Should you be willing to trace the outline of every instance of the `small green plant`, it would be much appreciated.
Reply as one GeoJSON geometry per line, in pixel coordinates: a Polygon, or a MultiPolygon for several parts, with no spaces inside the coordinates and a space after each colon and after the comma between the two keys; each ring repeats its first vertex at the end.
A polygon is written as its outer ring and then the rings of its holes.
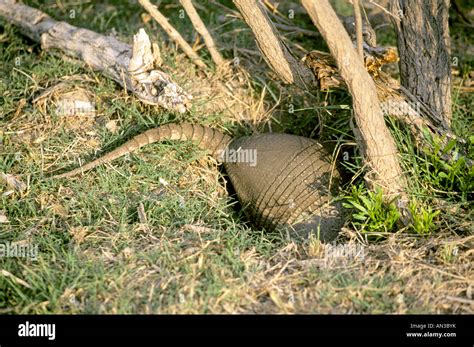
{"type": "Polygon", "coordinates": [[[400,216],[396,208],[393,204],[386,205],[383,200],[382,190],[378,189],[376,193],[374,193],[369,191],[362,185],[352,187],[351,195],[345,197],[346,201],[343,206],[354,210],[352,216],[354,225],[361,228],[359,229],[363,232],[388,232],[392,231],[400,216]]]}
{"type": "Polygon", "coordinates": [[[431,207],[428,206],[427,208],[419,205],[416,200],[412,200],[409,205],[409,209],[413,218],[413,223],[412,221],[411,227],[415,233],[423,235],[423,234],[427,234],[433,231],[435,225],[434,222],[435,217],[441,212],[439,210],[433,211],[431,207]]]}
{"type": "MultiPolygon", "coordinates": [[[[434,188],[449,192],[457,192],[463,201],[467,200],[474,190],[474,168],[463,155],[457,155],[462,152],[456,147],[456,141],[452,140],[443,148],[441,141],[437,140],[433,143],[434,149],[428,153],[424,164],[421,168],[425,173],[427,178],[434,188]],[[454,159],[448,162],[443,159],[439,153],[445,154],[450,153],[453,155],[454,159]]],[[[474,148],[474,137],[472,136],[468,139],[470,148],[474,148]]]]}

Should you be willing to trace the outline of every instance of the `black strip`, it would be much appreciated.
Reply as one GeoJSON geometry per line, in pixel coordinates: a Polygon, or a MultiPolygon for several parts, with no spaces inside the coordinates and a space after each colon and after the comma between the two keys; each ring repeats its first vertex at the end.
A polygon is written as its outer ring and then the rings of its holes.
{"type": "MultiPolygon", "coordinates": [[[[295,338],[312,337],[309,345],[322,346],[337,345],[342,342],[347,346],[378,346],[389,341],[389,345],[402,346],[422,345],[433,346],[472,346],[474,339],[474,316],[449,315],[364,315],[276,315],[272,316],[260,315],[195,315],[191,316],[167,315],[153,315],[149,316],[123,315],[110,316],[98,315],[38,316],[0,316],[0,342],[3,347],[23,345],[37,346],[41,345],[54,346],[66,346],[73,342],[88,346],[92,343],[106,340],[108,346],[113,342],[133,339],[133,346],[143,345],[136,342],[164,336],[184,337],[225,336],[261,336],[274,337],[291,336],[295,338]],[[55,324],[55,340],[50,340],[46,337],[18,336],[19,330],[26,326],[26,322],[36,324],[55,324]],[[456,335],[436,337],[429,334],[456,334],[456,335]]],[[[169,345],[160,340],[151,340],[153,345],[169,345]]],[[[219,345],[224,345],[225,341],[220,341],[219,345]]]]}

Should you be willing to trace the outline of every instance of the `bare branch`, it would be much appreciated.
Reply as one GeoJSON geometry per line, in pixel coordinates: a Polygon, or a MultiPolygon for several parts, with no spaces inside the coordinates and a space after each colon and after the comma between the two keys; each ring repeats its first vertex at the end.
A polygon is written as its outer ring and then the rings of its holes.
{"type": "Polygon", "coordinates": [[[193,25],[196,30],[203,38],[207,48],[213,60],[218,67],[221,67],[225,62],[225,61],[219,52],[212,37],[200,17],[193,5],[191,0],[180,0],[181,5],[182,5],[189,17],[193,25]]]}
{"type": "Polygon", "coordinates": [[[386,14],[391,17],[398,22],[402,21],[401,20],[400,16],[398,16],[394,14],[379,4],[377,3],[373,0],[369,0],[369,3],[377,7],[383,11],[386,14]]]}

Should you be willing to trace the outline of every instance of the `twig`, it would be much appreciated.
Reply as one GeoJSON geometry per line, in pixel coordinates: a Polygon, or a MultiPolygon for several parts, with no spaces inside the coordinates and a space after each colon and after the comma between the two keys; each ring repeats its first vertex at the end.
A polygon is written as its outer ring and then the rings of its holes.
{"type": "Polygon", "coordinates": [[[263,0],[263,4],[264,4],[268,12],[276,19],[278,19],[289,25],[290,24],[292,24],[288,20],[278,9],[278,4],[276,5],[274,5],[271,1],[267,0],[263,0]]]}
{"type": "Polygon", "coordinates": [[[432,266],[425,263],[421,263],[422,266],[430,269],[445,275],[451,277],[461,280],[468,283],[474,283],[474,282],[472,279],[445,271],[432,266]]]}
{"type": "Polygon", "coordinates": [[[460,303],[474,305],[474,300],[470,299],[463,298],[451,296],[446,296],[446,299],[451,301],[455,301],[460,303]]]}
{"type": "Polygon", "coordinates": [[[471,21],[462,11],[456,0],[452,0],[451,3],[451,5],[456,13],[459,15],[463,22],[464,21],[467,25],[472,27],[472,25],[473,25],[471,21]]]}
{"type": "Polygon", "coordinates": [[[321,38],[321,36],[317,31],[309,30],[295,26],[282,24],[280,23],[274,23],[275,27],[282,30],[301,34],[312,37],[316,37],[321,38]]]}
{"type": "Polygon", "coordinates": [[[182,5],[189,17],[193,25],[196,30],[203,38],[207,48],[213,60],[218,67],[221,67],[225,62],[225,61],[219,52],[212,37],[200,17],[193,5],[191,0],[180,0],[181,5],[182,5]]]}
{"type": "Polygon", "coordinates": [[[369,3],[379,8],[384,12],[398,21],[402,21],[401,20],[400,16],[397,16],[392,13],[385,8],[379,4],[373,1],[374,0],[369,0],[369,3]]]}
{"type": "Polygon", "coordinates": [[[170,24],[165,16],[159,11],[155,5],[151,4],[149,0],[139,0],[139,2],[146,11],[152,16],[171,38],[173,40],[179,45],[184,52],[192,61],[196,65],[201,68],[205,69],[206,67],[205,63],[204,63],[192,48],[184,39],[176,29],[170,24]]]}

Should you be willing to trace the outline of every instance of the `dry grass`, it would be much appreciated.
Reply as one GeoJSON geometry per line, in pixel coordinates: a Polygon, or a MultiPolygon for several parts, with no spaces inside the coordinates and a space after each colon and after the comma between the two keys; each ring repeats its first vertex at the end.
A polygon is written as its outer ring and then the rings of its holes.
{"type": "MultiPolygon", "coordinates": [[[[386,234],[383,241],[371,242],[348,221],[336,244],[325,245],[313,238],[296,241],[284,235],[268,235],[248,229],[242,215],[232,207],[235,202],[226,192],[226,183],[215,162],[198,151],[190,143],[156,144],[74,180],[57,182],[46,180],[46,172],[73,166],[119,144],[146,128],[171,121],[186,119],[236,132],[261,131],[294,116],[294,132],[321,133],[325,127],[310,122],[328,122],[334,112],[323,107],[334,102],[333,95],[302,95],[269,79],[263,62],[255,61],[250,72],[245,65],[231,66],[226,75],[203,74],[170,46],[164,46],[161,53],[169,58],[168,67],[177,82],[195,97],[193,110],[187,115],[174,115],[143,105],[106,79],[71,62],[58,61],[54,57],[34,53],[20,68],[25,74],[12,71],[6,81],[12,88],[2,90],[4,96],[0,171],[13,176],[27,187],[18,190],[11,179],[0,185],[0,238],[2,243],[39,246],[38,259],[6,258],[0,267],[5,271],[0,278],[0,312],[7,313],[374,313],[474,313],[473,233],[459,234],[444,227],[429,236],[418,236],[401,231],[386,234]],[[96,104],[94,114],[62,116],[56,112],[59,103],[72,96],[96,104]],[[319,100],[324,110],[310,109],[311,121],[305,119],[305,113],[288,115],[287,106],[291,101],[300,109],[313,105],[319,100]],[[303,131],[298,125],[310,124],[303,131]]],[[[5,46],[23,47],[18,34],[10,31],[5,46]]],[[[469,229],[473,224],[458,216],[456,221],[469,229]]],[[[252,57],[255,47],[249,44],[243,52],[252,57]]],[[[6,59],[13,66],[12,57],[6,59]]]]}

